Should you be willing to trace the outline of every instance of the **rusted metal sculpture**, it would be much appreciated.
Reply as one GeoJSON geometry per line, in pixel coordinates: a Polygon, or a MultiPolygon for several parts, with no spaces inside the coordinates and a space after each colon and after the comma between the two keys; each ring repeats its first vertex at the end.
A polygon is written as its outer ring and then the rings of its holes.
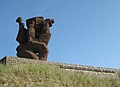
{"type": "Polygon", "coordinates": [[[17,56],[20,57],[31,58],[29,59],[45,60],[46,62],[48,55],[48,48],[47,46],[51,36],[50,29],[50,28],[54,22],[54,20],[52,19],[45,19],[45,21],[43,17],[34,17],[26,20],[26,24],[28,29],[25,29],[24,26],[24,22],[23,24],[22,19],[23,18],[19,17],[16,19],[16,23],[17,21],[19,25],[19,29],[18,34],[16,39],[19,43],[19,46],[16,48],[17,52],[17,56]]]}

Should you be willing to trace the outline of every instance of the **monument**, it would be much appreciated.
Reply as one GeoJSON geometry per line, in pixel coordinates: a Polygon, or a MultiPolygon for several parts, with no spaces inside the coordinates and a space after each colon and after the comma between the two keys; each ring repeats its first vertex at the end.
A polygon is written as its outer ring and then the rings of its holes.
{"type": "Polygon", "coordinates": [[[23,18],[19,17],[16,19],[16,23],[17,21],[19,25],[19,29],[18,34],[16,39],[19,43],[19,46],[15,49],[17,50],[17,54],[15,54],[19,57],[30,58],[30,59],[45,60],[46,62],[48,55],[48,46],[47,46],[51,36],[50,29],[50,28],[54,22],[54,19],[47,19],[43,20],[45,19],[41,16],[39,17],[34,17],[26,20],[27,30],[24,26],[24,22],[23,24],[22,19],[23,18]]]}
{"type": "Polygon", "coordinates": [[[48,55],[48,44],[51,37],[50,28],[54,22],[54,20],[52,19],[45,19],[45,21],[43,17],[34,17],[26,20],[27,30],[24,26],[24,22],[23,24],[22,19],[23,18],[19,17],[16,19],[16,23],[17,21],[19,25],[19,29],[18,34],[16,39],[19,43],[19,46],[16,48],[17,52],[17,56],[19,57],[15,57],[5,56],[4,58],[0,59],[0,64],[5,64],[7,66],[22,65],[30,65],[34,64],[38,65],[45,65],[47,64],[48,66],[52,65],[56,67],[58,67],[54,69],[60,68],[64,70],[69,73],[76,74],[76,73],[80,74],[91,75],[95,75],[101,78],[101,77],[110,78],[118,78],[120,77],[119,73],[119,69],[109,68],[105,68],[99,67],[89,66],[74,64],[69,64],[57,62],[46,62],[48,55]],[[40,60],[44,60],[45,61],[40,61],[40,60]]]}

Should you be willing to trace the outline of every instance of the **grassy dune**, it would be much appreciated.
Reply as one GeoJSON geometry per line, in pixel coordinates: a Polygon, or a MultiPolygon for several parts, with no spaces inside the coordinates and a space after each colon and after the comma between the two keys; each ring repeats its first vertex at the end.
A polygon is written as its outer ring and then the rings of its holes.
{"type": "Polygon", "coordinates": [[[52,66],[44,65],[33,65],[35,64],[27,65],[19,65],[7,66],[0,64],[0,87],[120,87],[120,79],[108,78],[100,78],[93,76],[89,75],[85,75],[76,73],[69,73],[65,71],[61,70],[63,69],[58,69],[57,67],[50,65],[52,66]]]}

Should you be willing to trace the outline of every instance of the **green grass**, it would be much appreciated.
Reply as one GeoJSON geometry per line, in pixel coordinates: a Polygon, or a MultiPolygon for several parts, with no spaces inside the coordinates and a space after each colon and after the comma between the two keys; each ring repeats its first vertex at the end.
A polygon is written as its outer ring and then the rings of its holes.
{"type": "Polygon", "coordinates": [[[110,78],[100,78],[90,75],[86,75],[75,73],[69,73],[52,65],[39,65],[35,64],[27,65],[17,65],[7,66],[0,64],[0,87],[120,87],[120,79],[110,78]]]}

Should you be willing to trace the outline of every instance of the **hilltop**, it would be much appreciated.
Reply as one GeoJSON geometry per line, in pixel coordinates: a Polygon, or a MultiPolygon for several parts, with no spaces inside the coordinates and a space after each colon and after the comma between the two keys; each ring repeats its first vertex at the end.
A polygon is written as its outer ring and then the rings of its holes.
{"type": "Polygon", "coordinates": [[[27,60],[30,63],[26,63],[26,60],[26,59],[19,59],[19,61],[22,61],[23,63],[24,64],[19,63],[15,64],[16,61],[18,62],[18,59],[16,58],[12,58],[12,62],[7,63],[7,61],[3,61],[6,63],[4,64],[0,64],[0,87],[120,87],[120,78],[109,77],[105,75],[104,77],[100,77],[100,74],[99,76],[92,74],[83,74],[83,72],[78,72],[70,70],[66,70],[62,68],[58,68],[57,64],[50,63],[44,62],[41,61],[41,64],[35,63],[31,63],[32,60],[27,60]],[[13,61],[14,59],[15,61],[13,61]]]}

